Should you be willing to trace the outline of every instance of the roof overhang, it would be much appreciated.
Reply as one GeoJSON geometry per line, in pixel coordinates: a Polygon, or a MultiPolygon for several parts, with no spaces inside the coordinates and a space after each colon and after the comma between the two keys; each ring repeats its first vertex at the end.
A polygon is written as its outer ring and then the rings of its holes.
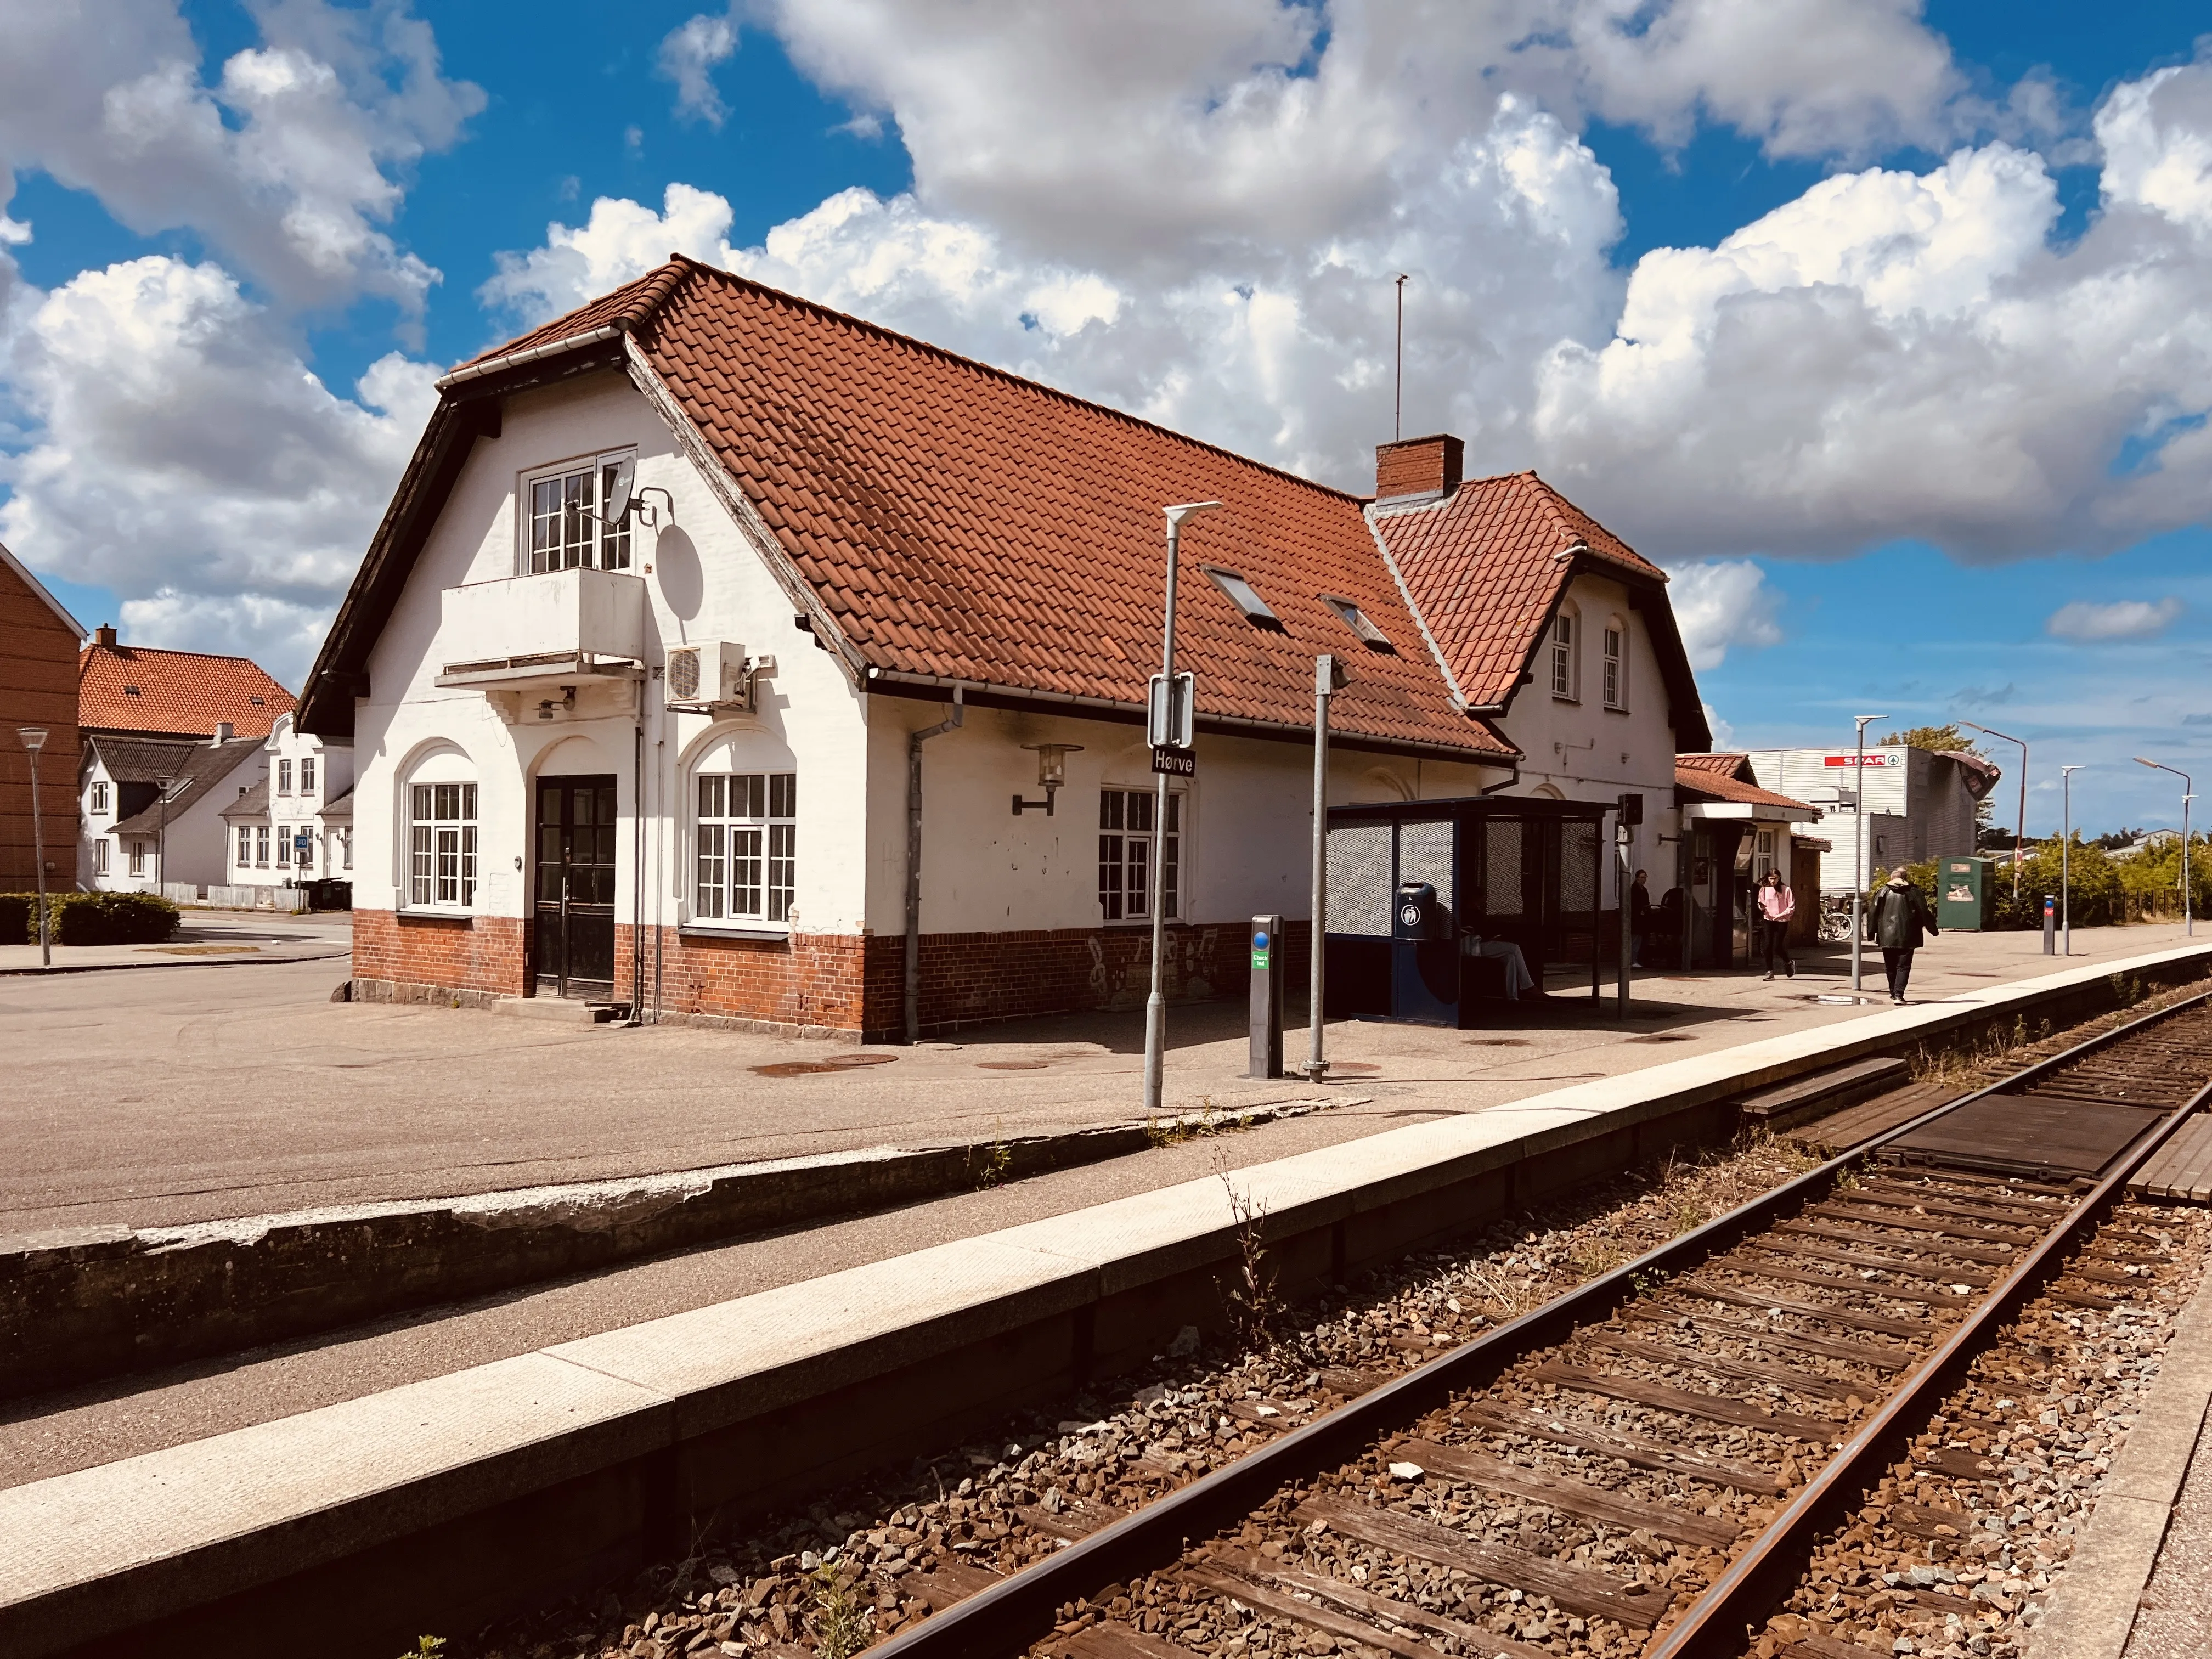
{"type": "Polygon", "coordinates": [[[556,686],[584,678],[641,680],[646,670],[637,660],[602,660],[581,653],[556,653],[446,665],[434,682],[438,688],[520,690],[556,686]]]}
{"type": "Polygon", "coordinates": [[[1746,820],[1776,823],[1808,823],[1818,821],[1821,815],[1817,809],[1789,807],[1765,803],[1741,803],[1721,801],[1695,801],[1684,803],[1680,809],[1682,818],[1692,821],[1721,820],[1746,820]]]}

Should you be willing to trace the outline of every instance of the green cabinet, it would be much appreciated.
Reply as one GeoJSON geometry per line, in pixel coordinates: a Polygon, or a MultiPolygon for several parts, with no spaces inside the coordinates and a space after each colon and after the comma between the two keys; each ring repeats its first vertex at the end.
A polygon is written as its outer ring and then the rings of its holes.
{"type": "Polygon", "coordinates": [[[1986,927],[1990,911],[1993,860],[1979,857],[1946,857],[1936,860],[1937,924],[1943,930],[1981,931],[1986,927]]]}

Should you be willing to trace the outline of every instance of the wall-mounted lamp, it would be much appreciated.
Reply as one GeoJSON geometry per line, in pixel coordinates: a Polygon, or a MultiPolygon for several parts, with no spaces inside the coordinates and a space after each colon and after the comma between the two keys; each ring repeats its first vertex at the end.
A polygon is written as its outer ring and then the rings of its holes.
{"type": "Polygon", "coordinates": [[[538,702],[538,719],[549,721],[554,720],[556,709],[564,714],[572,714],[575,707],[576,695],[575,688],[572,685],[560,688],[562,695],[559,699],[543,699],[538,702]]]}
{"type": "Polygon", "coordinates": [[[1022,745],[1038,753],[1038,782],[1045,792],[1043,800],[1026,800],[1018,793],[1012,798],[1012,814],[1018,817],[1028,810],[1042,808],[1048,817],[1053,817],[1055,792],[1066,782],[1066,756],[1071,752],[1080,752],[1084,745],[1057,744],[1022,745]]]}

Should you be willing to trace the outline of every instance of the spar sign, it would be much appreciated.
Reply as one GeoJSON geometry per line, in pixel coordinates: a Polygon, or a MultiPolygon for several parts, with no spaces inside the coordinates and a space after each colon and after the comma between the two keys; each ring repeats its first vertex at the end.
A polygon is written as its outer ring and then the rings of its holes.
{"type": "MultiPolygon", "coordinates": [[[[1865,768],[1903,768],[1906,763],[1905,752],[1901,750],[1893,749],[1886,750],[1869,750],[1863,755],[1863,763],[1865,768]]],[[[1861,763],[1861,758],[1855,751],[1830,752],[1824,757],[1824,765],[1830,768],[1850,768],[1861,763]]]]}

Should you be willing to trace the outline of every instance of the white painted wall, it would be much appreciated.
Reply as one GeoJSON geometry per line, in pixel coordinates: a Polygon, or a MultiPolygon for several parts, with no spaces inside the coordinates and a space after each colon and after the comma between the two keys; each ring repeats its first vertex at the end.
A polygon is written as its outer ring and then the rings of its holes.
{"type": "MultiPolygon", "coordinates": [[[[1924,750],[1897,745],[1868,749],[1863,800],[1866,817],[1860,882],[1869,878],[1874,869],[1972,852],[1977,833],[1977,805],[1960,765],[1924,750]]],[[[1857,757],[1853,746],[1828,749],[1801,748],[1749,750],[1748,759],[1760,786],[1820,806],[1824,814],[1818,833],[1832,843],[1821,863],[1822,890],[1848,893],[1852,887],[1855,807],[1850,799],[1857,757]]]]}
{"type": "Polygon", "coordinates": [[[644,921],[675,925],[688,920],[693,768],[736,740],[757,754],[795,756],[799,774],[797,909],[805,932],[858,932],[865,908],[866,733],[860,701],[835,659],[793,627],[793,607],[739,527],[641,396],[617,375],[606,374],[509,398],[498,439],[478,441],[368,663],[371,696],[356,705],[356,907],[405,908],[404,788],[422,761],[442,752],[447,768],[478,783],[479,914],[520,917],[526,913],[531,783],[538,773],[614,775],[619,809],[617,921],[631,921],[638,775],[635,734],[642,725],[644,805],[650,817],[644,921]],[[465,635],[443,624],[444,589],[526,575],[519,489],[522,475],[547,465],[630,446],[638,451],[637,483],[659,522],[632,522],[632,578],[643,593],[645,659],[653,679],[584,684],[574,708],[537,720],[533,696],[521,724],[507,725],[484,691],[436,687],[442,666],[516,653],[480,611],[457,606],[465,635]],[[720,719],[663,709],[659,670],[672,645],[710,641],[734,641],[778,660],[754,714],[720,719]]]}
{"type": "MultiPolygon", "coordinates": [[[[1654,899],[1675,883],[1675,848],[1658,838],[1677,835],[1674,760],[1677,747],[1667,690],[1643,614],[1631,606],[1626,586],[1604,577],[1584,575],[1571,582],[1565,599],[1578,612],[1578,696],[1571,701],[1553,696],[1548,640],[1535,659],[1533,683],[1520,686],[1497,724],[1526,756],[1519,781],[1508,793],[1610,802],[1626,791],[1644,794],[1645,821],[1631,840],[1632,868],[1648,868],[1654,899]],[[1616,710],[1603,705],[1601,631],[1612,617],[1626,623],[1628,641],[1626,707],[1616,710]]],[[[1619,903],[1614,862],[1607,859],[1605,903],[1619,903]]]]}
{"type": "Polygon", "coordinates": [[[354,872],[347,840],[351,835],[353,802],[346,794],[354,783],[353,745],[299,732],[289,713],[275,722],[264,749],[270,810],[259,821],[271,829],[271,858],[264,866],[251,854],[240,860],[236,831],[240,820],[231,819],[226,882],[234,885],[279,885],[331,877],[350,880],[354,872]],[[307,833],[312,844],[305,853],[289,846],[288,863],[277,864],[275,842],[307,833]],[[314,763],[315,781],[312,789],[305,784],[303,762],[314,763]],[[288,763],[290,790],[284,789],[288,763]]]}
{"type": "MultiPolygon", "coordinates": [[[[1102,790],[1154,787],[1143,728],[1103,720],[970,708],[962,728],[927,740],[923,750],[925,819],[921,926],[924,933],[1094,927],[1104,924],[1098,898],[1099,805],[1102,790]],[[1042,800],[1037,756],[1023,746],[1048,743],[1081,745],[1066,757],[1067,780],[1050,818],[1036,809],[1014,815],[1012,797],[1042,800]]],[[[1176,783],[1184,793],[1184,898],[1180,920],[1200,923],[1237,921],[1267,913],[1303,919],[1310,911],[1312,763],[1310,744],[1200,734],[1196,779],[1176,783]]],[[[949,704],[880,696],[871,698],[869,774],[875,805],[868,844],[869,926],[879,933],[903,932],[907,836],[906,799],[908,734],[943,720],[949,704]]],[[[1332,744],[1329,803],[1468,796],[1504,780],[1502,769],[1366,753],[1332,744]]]]}
{"type": "Polygon", "coordinates": [[[88,763],[80,787],[80,837],[78,853],[78,885],[85,890],[161,893],[165,884],[219,884],[229,880],[229,864],[222,808],[235,800],[240,789],[258,783],[266,757],[258,751],[245,751],[225,779],[188,806],[172,807],[164,831],[149,830],[125,837],[116,836],[121,788],[97,757],[88,763]],[[145,849],[142,875],[131,874],[131,842],[143,842],[145,849]],[[107,785],[107,809],[96,812],[92,810],[95,782],[107,785]],[[108,842],[108,868],[105,876],[97,872],[96,842],[108,842]],[[167,868],[162,868],[165,844],[167,868]]]}

